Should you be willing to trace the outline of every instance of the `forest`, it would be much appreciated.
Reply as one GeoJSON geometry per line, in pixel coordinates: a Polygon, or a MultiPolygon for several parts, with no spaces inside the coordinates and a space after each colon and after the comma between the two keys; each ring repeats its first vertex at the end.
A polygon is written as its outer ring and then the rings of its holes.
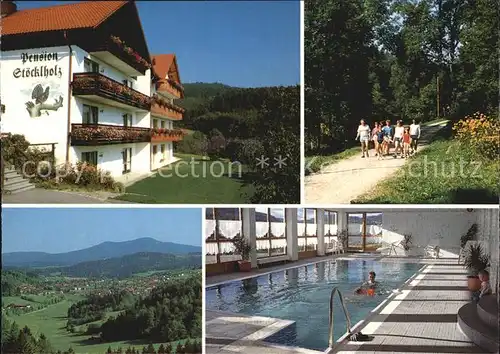
{"type": "MultiPolygon", "coordinates": [[[[201,342],[197,340],[190,340],[178,342],[175,349],[168,343],[191,338],[201,338],[202,303],[201,279],[198,275],[174,280],[154,288],[150,294],[143,297],[134,297],[126,292],[122,292],[105,296],[92,296],[71,306],[68,310],[68,319],[73,320],[78,319],[86,321],[98,314],[104,309],[125,310],[121,314],[115,317],[109,317],[100,327],[94,324],[88,328],[93,332],[88,334],[97,335],[102,342],[111,342],[107,353],[172,353],[176,348],[176,353],[201,353],[201,342]],[[113,341],[141,339],[154,343],[163,343],[155,349],[151,344],[139,349],[133,347],[125,348],[113,348],[113,341]]],[[[2,314],[2,353],[10,354],[67,353],[76,353],[71,347],[63,352],[54,350],[48,337],[41,333],[33,334],[28,326],[21,328],[2,314]]],[[[68,329],[73,325],[68,323],[68,329]]]]}
{"type": "Polygon", "coordinates": [[[354,138],[360,119],[366,119],[370,125],[375,121],[401,119],[407,124],[413,119],[425,122],[444,117],[456,121],[477,112],[490,116],[498,110],[498,67],[499,29],[498,1],[491,0],[309,0],[305,4],[305,134],[307,155],[339,152],[355,144],[354,138]]]}
{"type": "Polygon", "coordinates": [[[235,88],[220,84],[210,84],[196,83],[185,85],[185,95],[190,98],[178,102],[187,109],[182,124],[184,128],[194,131],[194,133],[186,136],[173,148],[180,153],[208,156],[212,160],[224,159],[239,162],[246,166],[245,182],[255,186],[256,191],[252,198],[252,203],[296,203],[300,202],[300,86],[283,87],[235,88]],[[260,168],[255,164],[261,156],[269,157],[271,164],[268,168],[260,168]],[[271,163],[280,156],[286,159],[286,165],[277,168],[271,163]]]}

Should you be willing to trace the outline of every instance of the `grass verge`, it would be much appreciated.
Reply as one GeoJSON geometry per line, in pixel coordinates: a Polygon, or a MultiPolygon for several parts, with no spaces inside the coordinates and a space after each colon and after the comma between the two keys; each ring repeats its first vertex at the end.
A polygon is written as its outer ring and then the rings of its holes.
{"type": "Polygon", "coordinates": [[[396,175],[381,182],[367,195],[357,198],[350,203],[355,204],[498,204],[498,174],[500,170],[500,160],[486,160],[466,146],[461,145],[455,140],[441,140],[433,143],[404,166],[396,175]]]}
{"type": "Polygon", "coordinates": [[[345,150],[339,153],[331,155],[316,155],[305,157],[305,175],[308,175],[312,173],[319,172],[323,168],[334,163],[344,159],[355,155],[361,152],[361,147],[354,147],[345,150]]]}

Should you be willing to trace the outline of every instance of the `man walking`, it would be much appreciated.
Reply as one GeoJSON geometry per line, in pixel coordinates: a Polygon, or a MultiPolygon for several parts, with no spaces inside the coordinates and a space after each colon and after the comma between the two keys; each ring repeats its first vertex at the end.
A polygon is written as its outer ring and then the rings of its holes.
{"type": "Polygon", "coordinates": [[[355,140],[359,139],[361,144],[362,154],[362,158],[364,158],[365,156],[365,150],[366,152],[366,157],[369,157],[368,156],[368,146],[370,138],[370,127],[366,124],[365,120],[361,120],[358,128],[357,133],[355,140]]]}
{"type": "Polygon", "coordinates": [[[413,154],[415,154],[417,150],[418,141],[420,138],[421,131],[420,124],[415,121],[417,120],[413,119],[412,123],[410,126],[410,133],[411,141],[410,145],[412,153],[413,154]]]}

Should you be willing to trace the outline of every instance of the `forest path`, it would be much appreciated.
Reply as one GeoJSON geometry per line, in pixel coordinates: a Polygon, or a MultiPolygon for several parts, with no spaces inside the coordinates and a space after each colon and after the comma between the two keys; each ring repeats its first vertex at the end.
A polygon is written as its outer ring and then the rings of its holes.
{"type": "MultiPolygon", "coordinates": [[[[327,166],[317,173],[305,177],[305,201],[309,204],[350,204],[352,200],[366,193],[370,193],[371,189],[381,181],[397,173],[401,167],[411,160],[387,156],[380,160],[375,156],[375,149],[370,149],[368,158],[362,158],[361,153],[354,156],[337,162],[327,166]]],[[[447,121],[442,121],[437,124],[429,126],[422,126],[421,138],[419,142],[418,151],[420,152],[425,149],[439,130],[446,126],[447,121]]],[[[392,146],[391,153],[395,150],[392,146]]]]}

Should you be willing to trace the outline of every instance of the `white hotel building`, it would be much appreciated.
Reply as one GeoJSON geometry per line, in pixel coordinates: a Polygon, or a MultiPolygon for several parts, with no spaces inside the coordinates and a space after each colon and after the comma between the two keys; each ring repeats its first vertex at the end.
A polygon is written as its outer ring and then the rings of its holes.
{"type": "Polygon", "coordinates": [[[12,1],[2,1],[1,81],[2,123],[2,134],[21,134],[32,144],[54,144],[56,164],[69,162],[73,164],[84,161],[94,164],[120,181],[129,182],[148,175],[153,171],[174,161],[173,142],[182,139],[182,132],[174,128],[174,122],[183,118],[183,109],[173,103],[173,99],[184,98],[175,54],[150,56],[135,3],[130,1],[86,2],[19,11],[12,1]]]}

